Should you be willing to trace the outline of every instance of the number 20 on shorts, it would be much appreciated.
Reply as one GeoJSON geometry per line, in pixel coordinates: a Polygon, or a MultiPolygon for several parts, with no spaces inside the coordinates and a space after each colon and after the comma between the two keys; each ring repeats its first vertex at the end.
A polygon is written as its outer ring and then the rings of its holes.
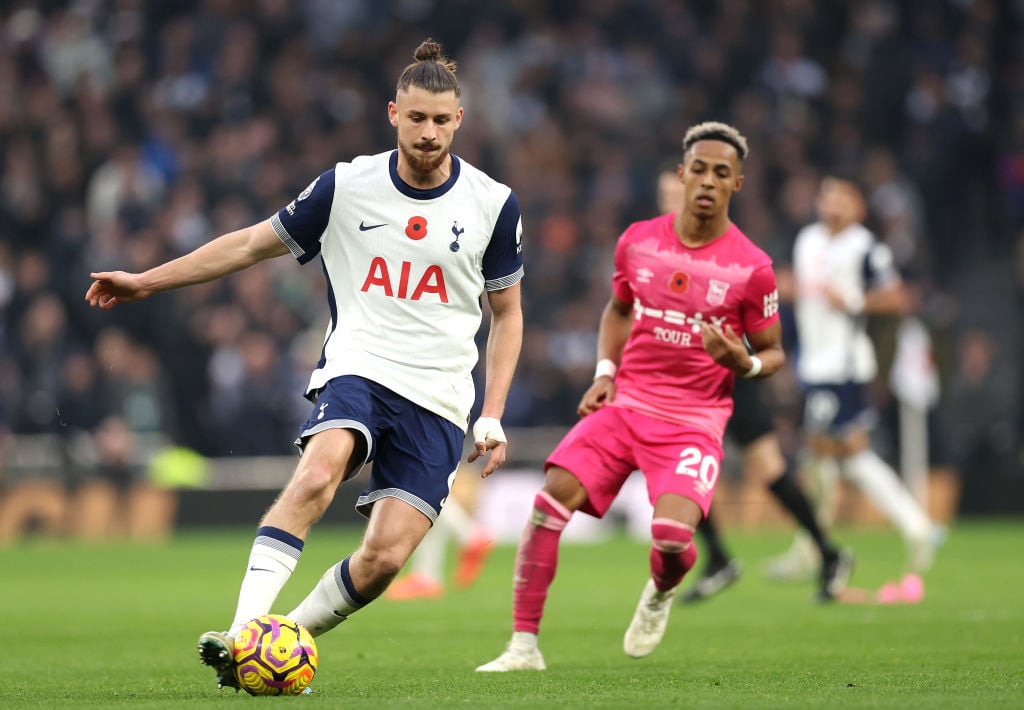
{"type": "Polygon", "coordinates": [[[680,454],[680,460],[675,471],[677,475],[689,476],[698,479],[709,489],[713,488],[719,474],[719,464],[714,456],[705,454],[696,447],[691,446],[683,449],[680,454]]]}

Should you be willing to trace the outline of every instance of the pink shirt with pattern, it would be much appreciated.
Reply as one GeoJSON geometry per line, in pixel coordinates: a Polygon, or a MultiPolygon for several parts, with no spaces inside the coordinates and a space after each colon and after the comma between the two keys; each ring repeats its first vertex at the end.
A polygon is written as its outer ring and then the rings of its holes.
{"type": "Polygon", "coordinates": [[[630,225],[618,240],[612,290],[622,302],[633,305],[635,320],[615,379],[617,392],[612,406],[624,407],[664,420],[685,424],[707,432],[721,441],[732,410],[733,372],[715,363],[702,347],[699,322],[710,322],[720,326],[731,325],[736,335],[761,331],[778,320],[778,291],[770,258],[733,224],[721,237],[696,249],[682,244],[673,229],[674,214],[669,214],[630,225]]]}

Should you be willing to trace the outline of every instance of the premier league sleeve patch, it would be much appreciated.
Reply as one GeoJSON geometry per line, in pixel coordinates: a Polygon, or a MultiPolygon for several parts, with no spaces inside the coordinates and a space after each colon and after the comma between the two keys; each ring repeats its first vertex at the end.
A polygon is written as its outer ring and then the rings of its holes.
{"type": "Polygon", "coordinates": [[[327,227],[333,204],[335,185],[335,169],[332,168],[319,176],[292,201],[273,216],[270,221],[278,236],[300,263],[306,263],[315,257],[320,251],[320,240],[327,227]]]}

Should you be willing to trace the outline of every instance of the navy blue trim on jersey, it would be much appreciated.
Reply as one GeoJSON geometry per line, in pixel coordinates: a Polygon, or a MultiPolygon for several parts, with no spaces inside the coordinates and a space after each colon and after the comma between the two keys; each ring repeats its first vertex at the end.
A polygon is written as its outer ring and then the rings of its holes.
{"type": "Polygon", "coordinates": [[[871,253],[870,249],[864,254],[863,258],[861,268],[863,282],[866,290],[871,288],[873,286],[876,276],[872,266],[871,253]]]}
{"type": "Polygon", "coordinates": [[[887,286],[898,279],[899,274],[894,262],[894,258],[890,248],[885,243],[875,242],[865,254],[862,269],[862,273],[866,290],[887,286]]]}
{"type": "MultiPolygon", "coordinates": [[[[321,259],[321,264],[325,279],[327,290],[327,295],[330,317],[330,330],[327,335],[322,346],[321,355],[315,369],[320,370],[326,365],[326,347],[338,324],[338,312],[336,298],[330,276],[327,270],[325,262],[321,259]]],[[[307,398],[313,399],[310,392],[306,394],[307,398]]]]}
{"type": "Polygon", "coordinates": [[[523,266],[521,223],[521,211],[515,192],[510,192],[495,223],[491,238],[482,260],[482,272],[486,281],[485,286],[487,290],[498,290],[513,285],[522,278],[523,266]]]}
{"type": "Polygon", "coordinates": [[[294,200],[275,214],[271,219],[271,223],[278,236],[300,263],[306,264],[320,253],[320,241],[327,228],[332,209],[335,191],[335,168],[331,168],[320,175],[294,200]]]}
{"type": "Polygon", "coordinates": [[[454,185],[458,179],[461,171],[461,163],[455,154],[450,154],[452,164],[450,177],[443,183],[436,187],[428,189],[418,189],[407,184],[398,175],[398,150],[396,149],[389,158],[389,171],[392,183],[396,189],[404,195],[413,199],[426,200],[437,198],[448,192],[454,185]]]}

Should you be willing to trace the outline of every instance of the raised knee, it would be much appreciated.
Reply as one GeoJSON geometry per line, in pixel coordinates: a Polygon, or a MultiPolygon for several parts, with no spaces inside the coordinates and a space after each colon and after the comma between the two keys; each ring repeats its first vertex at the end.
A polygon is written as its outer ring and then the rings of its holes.
{"type": "Polygon", "coordinates": [[[651,523],[652,546],[660,552],[672,554],[681,553],[693,547],[694,527],[681,522],[666,518],[655,518],[651,523]]]}

